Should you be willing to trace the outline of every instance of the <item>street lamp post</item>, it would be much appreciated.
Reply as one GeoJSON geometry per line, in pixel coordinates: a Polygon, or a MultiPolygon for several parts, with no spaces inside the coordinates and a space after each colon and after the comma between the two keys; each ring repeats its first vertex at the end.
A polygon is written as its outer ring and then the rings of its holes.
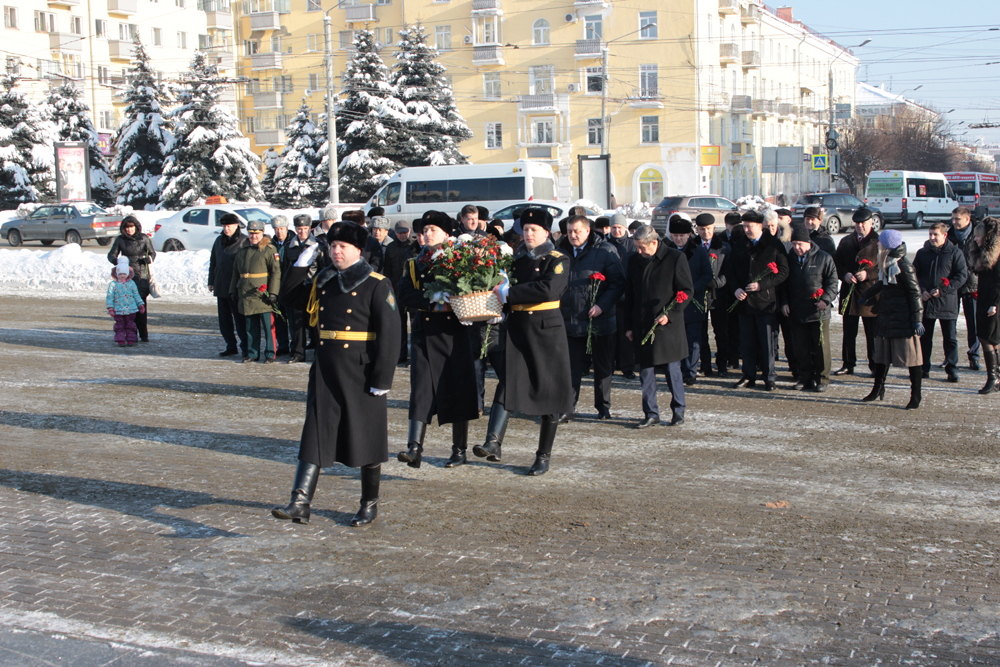
{"type": "Polygon", "coordinates": [[[339,184],[334,107],[334,102],[332,90],[333,73],[332,36],[331,18],[328,13],[341,6],[342,0],[325,12],[324,17],[325,52],[326,98],[328,131],[327,135],[328,145],[328,159],[330,186],[330,204],[339,204],[339,184]]]}

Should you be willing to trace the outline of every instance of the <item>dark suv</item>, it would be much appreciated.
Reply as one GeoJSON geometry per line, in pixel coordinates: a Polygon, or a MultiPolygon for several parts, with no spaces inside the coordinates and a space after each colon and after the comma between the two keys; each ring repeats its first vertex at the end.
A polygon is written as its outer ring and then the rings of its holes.
{"type": "MultiPolygon", "coordinates": [[[[828,233],[832,235],[853,227],[853,215],[855,211],[865,205],[863,201],[849,194],[835,193],[814,193],[800,196],[791,209],[793,222],[801,222],[806,208],[815,206],[820,207],[824,210],[823,224],[828,233]]],[[[878,208],[870,207],[873,212],[873,230],[877,232],[883,228],[883,218],[878,208]]]]}
{"type": "Polygon", "coordinates": [[[688,215],[693,220],[702,213],[711,213],[715,217],[717,226],[724,226],[725,215],[730,212],[738,210],[736,204],[725,198],[713,195],[694,195],[692,196],[672,196],[666,197],[653,209],[651,224],[657,233],[663,236],[667,231],[667,225],[670,215],[676,212],[682,212],[688,215]]]}

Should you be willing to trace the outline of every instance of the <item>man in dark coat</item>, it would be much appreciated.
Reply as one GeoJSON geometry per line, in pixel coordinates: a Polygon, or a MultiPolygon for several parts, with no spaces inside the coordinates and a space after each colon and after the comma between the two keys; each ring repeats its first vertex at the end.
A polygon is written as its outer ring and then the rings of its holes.
{"type": "Polygon", "coordinates": [[[795,388],[821,392],[826,391],[828,384],[822,381],[823,355],[822,321],[829,318],[836,295],[838,283],[835,265],[831,256],[822,250],[811,240],[809,230],[804,226],[795,226],[792,231],[791,242],[792,252],[789,258],[789,278],[781,286],[784,296],[782,309],[790,325],[792,343],[795,347],[798,374],[795,388]]]}
{"type": "Polygon", "coordinates": [[[765,391],[773,391],[776,379],[774,350],[772,340],[777,324],[775,314],[777,310],[777,287],[788,278],[788,265],[785,251],[773,238],[763,236],[763,220],[761,214],[754,211],[747,211],[742,217],[745,238],[734,245],[730,276],[726,279],[735,297],[741,303],[737,308],[740,312],[741,355],[743,359],[742,378],[736,383],[735,388],[755,386],[758,362],[763,370],[765,391]]]}
{"type": "Polygon", "coordinates": [[[388,460],[387,393],[391,389],[396,363],[399,331],[395,300],[387,280],[373,270],[360,256],[368,234],[355,223],[341,222],[333,225],[327,234],[332,264],[317,276],[312,286],[308,309],[311,324],[320,332],[315,359],[310,369],[307,397],[307,412],[301,435],[298,467],[289,506],[273,508],[272,515],[279,519],[308,523],[312,501],[321,469],[336,462],[361,469],[361,506],[350,525],[366,525],[376,518],[382,463],[388,460]]]}
{"type": "Polygon", "coordinates": [[[308,315],[306,311],[310,289],[315,278],[329,263],[328,247],[325,241],[319,241],[312,235],[311,220],[309,214],[298,214],[293,217],[294,234],[289,240],[281,255],[281,269],[282,277],[279,301],[288,318],[291,337],[288,364],[302,363],[306,360],[307,334],[314,334],[308,324],[308,315]]]}
{"type": "Polygon", "coordinates": [[[409,405],[409,427],[407,450],[398,454],[397,459],[414,468],[420,468],[427,424],[437,415],[439,424],[452,424],[452,455],[445,467],[451,468],[466,462],[469,421],[478,418],[473,353],[467,331],[452,311],[443,294],[432,302],[425,293],[426,285],[435,278],[431,272],[431,258],[452,234],[454,222],[450,216],[437,211],[428,211],[422,216],[418,232],[424,236],[425,246],[417,257],[409,260],[397,285],[397,293],[401,305],[415,311],[411,337],[411,387],[409,405]]]}
{"type": "Polygon", "coordinates": [[[669,222],[668,232],[674,248],[684,253],[687,259],[693,282],[694,293],[690,297],[684,312],[685,330],[688,347],[688,355],[681,363],[683,382],[686,386],[694,385],[697,377],[697,370],[701,355],[701,346],[702,330],[708,318],[707,311],[708,293],[714,280],[712,265],[709,255],[693,233],[692,221],[684,214],[674,214],[669,222]]]}
{"type": "MultiPolygon", "coordinates": [[[[726,322],[728,329],[728,353],[726,357],[726,362],[731,369],[740,369],[740,363],[741,355],[739,310],[728,310],[735,301],[732,290],[728,285],[717,292],[718,308],[724,308],[727,314],[726,322]]],[[[728,276],[728,270],[736,243],[746,239],[743,231],[741,214],[737,211],[731,211],[724,217],[725,231],[722,239],[730,248],[729,260],[726,262],[727,270],[723,275],[728,276]]]]}
{"type": "Polygon", "coordinates": [[[834,256],[841,284],[840,300],[841,311],[853,284],[854,292],[843,318],[842,367],[832,375],[852,375],[857,361],[856,342],[860,321],[864,328],[869,369],[874,372],[875,313],[873,309],[876,301],[872,300],[862,305],[856,297],[871,288],[877,280],[878,233],[873,230],[872,213],[870,209],[863,207],[853,213],[854,232],[841,239],[834,256]]]}
{"type": "Polygon", "coordinates": [[[247,349],[247,330],[244,316],[239,311],[235,298],[229,293],[235,256],[240,249],[249,245],[248,237],[240,232],[241,224],[238,216],[232,213],[227,213],[221,218],[222,232],[214,243],[211,252],[208,276],[208,287],[216,296],[220,332],[226,344],[226,349],[218,354],[222,357],[230,356],[237,353],[237,338],[239,342],[239,350],[245,358],[248,354],[247,349]]]}
{"type": "MultiPolygon", "coordinates": [[[[287,216],[280,214],[272,217],[271,224],[274,234],[272,242],[278,252],[279,268],[284,264],[285,252],[291,240],[288,233],[288,226],[289,222],[287,216]]],[[[289,355],[290,327],[288,314],[282,311],[279,297],[279,305],[276,309],[276,313],[281,313],[274,321],[274,326],[276,341],[276,356],[289,355]]]]}
{"type": "Polygon", "coordinates": [[[627,336],[636,345],[636,355],[639,363],[644,417],[635,427],[641,429],[660,423],[656,392],[656,374],[660,372],[665,374],[671,392],[672,426],[681,425],[685,419],[686,400],[680,362],[688,356],[688,344],[686,339],[683,301],[690,299],[694,291],[693,281],[687,260],[683,253],[660,241],[654,228],[645,224],[632,237],[638,252],[630,261],[627,273],[625,301],[627,336]],[[643,340],[655,325],[654,336],[644,344],[643,340]]]}
{"type": "Polygon", "coordinates": [[[120,254],[126,256],[134,273],[133,279],[145,307],[143,311],[136,314],[135,322],[140,342],[148,342],[148,297],[150,293],[150,266],[157,254],[150,237],[142,232],[141,224],[136,217],[129,215],[124,218],[120,224],[120,235],[116,237],[106,257],[112,265],[117,265],[120,254]]]}
{"type": "MultiPolygon", "coordinates": [[[[613,245],[595,233],[588,218],[577,215],[567,220],[567,236],[559,241],[559,250],[570,257],[568,288],[562,297],[560,306],[567,333],[574,400],[574,410],[578,402],[589,339],[594,369],[594,405],[599,419],[611,419],[610,408],[611,379],[613,370],[616,304],[623,293],[625,278],[618,255],[613,245]],[[604,280],[593,280],[594,275],[602,275],[604,280]],[[596,286],[596,300],[591,299],[596,286]]],[[[572,415],[567,414],[560,417],[560,423],[568,422],[572,415]]]]}
{"type": "Polygon", "coordinates": [[[388,236],[391,224],[390,220],[383,215],[373,216],[370,220],[370,234],[363,256],[377,273],[384,271],[384,261],[385,241],[388,236]]]}
{"type": "Polygon", "coordinates": [[[485,443],[474,447],[474,455],[500,462],[502,444],[510,412],[541,416],[539,443],[535,459],[527,475],[543,475],[549,468],[551,453],[558,425],[558,415],[571,412],[573,399],[568,346],[563,316],[559,310],[561,298],[567,287],[569,275],[569,257],[555,249],[549,239],[553,218],[547,210],[537,207],[528,207],[521,214],[518,222],[524,241],[514,254],[510,280],[496,289],[498,296],[509,309],[506,322],[506,339],[504,345],[505,371],[496,388],[485,443]]]}
{"type": "Polygon", "coordinates": [[[921,339],[921,350],[923,355],[922,378],[929,378],[935,319],[939,321],[942,334],[947,378],[949,382],[960,382],[957,372],[958,356],[957,323],[959,304],[958,292],[967,280],[968,272],[964,253],[959,247],[947,240],[948,225],[939,222],[931,225],[928,231],[929,239],[916,254],[913,263],[923,303],[923,323],[925,332],[921,339]]]}
{"type": "MultiPolygon", "coordinates": [[[[395,293],[400,279],[403,275],[406,263],[410,259],[416,256],[420,252],[420,247],[415,238],[411,238],[411,224],[406,221],[398,221],[395,225],[393,232],[394,240],[385,246],[383,269],[395,293]]],[[[399,364],[405,364],[408,358],[407,322],[409,310],[401,305],[398,309],[399,313],[401,329],[401,341],[399,357],[399,364]]]]}
{"type": "MultiPolygon", "coordinates": [[[[969,268],[967,281],[960,289],[958,293],[964,315],[966,326],[968,349],[969,368],[976,371],[980,370],[979,358],[980,344],[977,334],[976,321],[976,313],[978,289],[978,274],[969,268]]],[[[973,247],[973,226],[971,222],[971,213],[967,207],[958,207],[953,211],[951,216],[952,224],[948,232],[948,240],[954,244],[962,250],[966,260],[967,268],[971,267],[970,254],[973,247]]]]}
{"type": "Polygon", "coordinates": [[[458,217],[459,226],[455,231],[456,234],[465,233],[475,235],[480,235],[485,234],[485,220],[480,220],[479,215],[479,207],[470,204],[464,206],[460,211],[458,217]]]}
{"type": "MultiPolygon", "coordinates": [[[[823,210],[818,207],[808,207],[804,212],[803,225],[809,232],[810,240],[818,246],[820,250],[827,253],[832,259],[836,252],[836,245],[832,238],[822,224],[823,220],[823,210]]],[[[832,361],[830,336],[831,310],[824,310],[821,322],[821,330],[823,353],[823,367],[821,373],[821,391],[825,391],[830,382],[832,373],[832,361]]],[[[789,259],[790,265],[793,258],[790,255],[789,259]]]]}
{"type": "MultiPolygon", "coordinates": [[[[635,378],[635,369],[634,346],[625,336],[625,319],[624,310],[620,307],[624,299],[624,289],[616,313],[616,368],[621,371],[624,378],[631,380],[635,378]]],[[[627,217],[620,213],[616,213],[612,216],[608,241],[614,245],[618,253],[622,268],[623,274],[627,271],[628,264],[631,258],[637,251],[634,243],[629,235],[627,217]]]]}
{"type": "Polygon", "coordinates": [[[731,255],[731,248],[723,239],[723,235],[715,233],[716,218],[710,213],[703,213],[696,217],[695,222],[700,244],[708,254],[713,272],[713,279],[705,297],[708,315],[702,322],[701,343],[701,370],[707,377],[715,374],[712,368],[711,348],[709,340],[710,320],[716,343],[716,363],[720,377],[728,376],[729,328],[729,314],[726,309],[732,302],[732,295],[725,287],[727,283],[726,268],[731,255]]]}

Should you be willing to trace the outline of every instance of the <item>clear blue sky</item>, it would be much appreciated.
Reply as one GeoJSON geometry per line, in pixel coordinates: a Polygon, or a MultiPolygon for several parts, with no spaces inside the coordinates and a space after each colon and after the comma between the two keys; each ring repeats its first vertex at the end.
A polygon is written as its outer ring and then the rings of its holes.
{"type": "Polygon", "coordinates": [[[988,120],[1000,123],[1000,3],[996,0],[953,0],[942,2],[926,0],[801,0],[785,3],[767,1],[773,7],[788,5],[793,8],[794,18],[850,48],[870,38],[871,44],[853,51],[862,59],[857,79],[876,86],[884,83],[886,87],[909,98],[943,111],[956,110],[946,116],[951,119],[954,135],[968,141],[980,136],[990,143],[1000,143],[1000,129],[965,131],[968,124],[988,120]],[[918,91],[908,90],[923,85],[918,91]]]}

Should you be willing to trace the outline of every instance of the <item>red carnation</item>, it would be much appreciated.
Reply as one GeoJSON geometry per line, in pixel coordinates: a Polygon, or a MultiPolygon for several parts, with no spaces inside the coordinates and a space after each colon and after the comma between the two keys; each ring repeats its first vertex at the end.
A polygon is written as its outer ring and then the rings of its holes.
{"type": "Polygon", "coordinates": [[[689,298],[687,294],[684,292],[677,292],[676,296],[675,297],[677,303],[679,304],[684,302],[689,298]]]}
{"type": "Polygon", "coordinates": [[[942,285],[946,287],[947,287],[950,285],[950,281],[949,279],[945,277],[946,278],[942,278],[942,285]]]}
{"type": "Polygon", "coordinates": [[[821,288],[814,293],[813,294],[811,298],[814,300],[819,300],[822,296],[824,294],[824,290],[821,288]]]}
{"type": "Polygon", "coordinates": [[[602,281],[602,282],[606,280],[606,278],[602,273],[596,272],[592,274],[591,273],[590,278],[591,280],[602,281]]]}
{"type": "Polygon", "coordinates": [[[974,299],[978,300],[978,291],[973,291],[971,294],[973,298],[974,299]]]}
{"type": "Polygon", "coordinates": [[[770,271],[774,274],[778,274],[779,270],[777,264],[774,262],[770,262],[767,266],[770,271]]]}
{"type": "Polygon", "coordinates": [[[267,291],[267,286],[266,284],[259,286],[259,290],[262,294],[263,293],[267,291]]]}
{"type": "Polygon", "coordinates": [[[718,258],[718,256],[714,253],[710,253],[710,258],[713,260],[717,260],[718,258]]]}
{"type": "Polygon", "coordinates": [[[870,260],[866,259],[862,259],[858,262],[858,266],[863,269],[867,267],[869,267],[873,266],[873,264],[870,260]]]}

